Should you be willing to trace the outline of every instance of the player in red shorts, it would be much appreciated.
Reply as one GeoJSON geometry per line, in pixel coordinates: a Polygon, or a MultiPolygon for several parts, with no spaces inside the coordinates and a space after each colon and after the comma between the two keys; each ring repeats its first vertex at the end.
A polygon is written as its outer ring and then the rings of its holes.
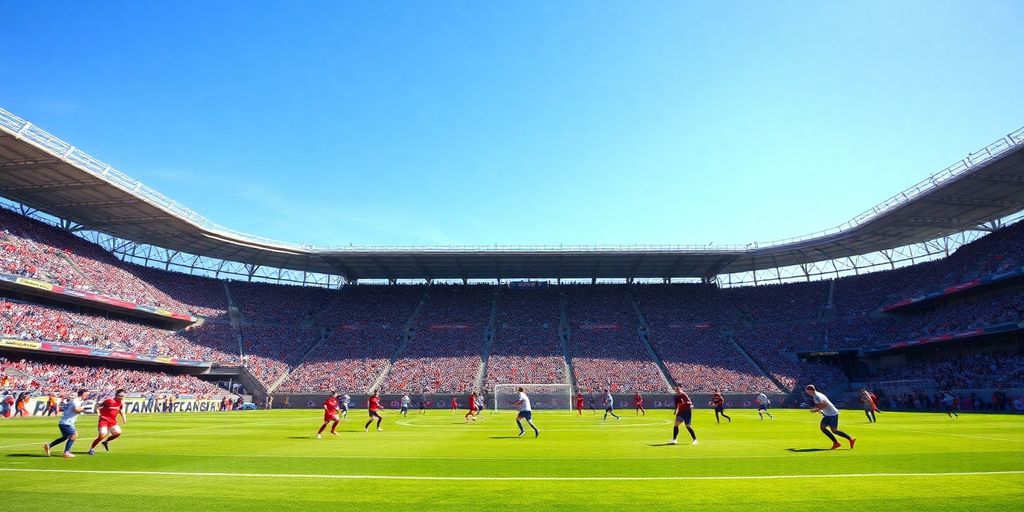
{"type": "Polygon", "coordinates": [[[474,422],[477,420],[475,416],[479,409],[477,398],[477,394],[474,390],[468,397],[469,406],[469,410],[465,416],[465,422],[467,423],[471,418],[474,422]]]}
{"type": "Polygon", "coordinates": [[[582,393],[578,392],[575,399],[576,401],[576,409],[578,413],[578,416],[582,416],[582,411],[584,407],[584,397],[582,393]]]}
{"type": "Polygon", "coordinates": [[[456,397],[453,397],[450,402],[450,409],[452,414],[453,414],[457,411],[458,407],[458,402],[456,397]]]}
{"type": "Polygon", "coordinates": [[[339,405],[336,391],[332,391],[330,395],[323,404],[324,414],[324,419],[322,424],[317,433],[317,439],[322,439],[321,435],[329,423],[332,423],[330,434],[337,436],[336,429],[339,422],[338,412],[339,410],[339,405]]]}
{"type": "Polygon", "coordinates": [[[373,422],[376,417],[377,431],[382,431],[381,424],[383,418],[381,416],[379,411],[383,409],[380,403],[379,392],[375,391],[374,392],[368,401],[368,411],[370,419],[364,426],[364,431],[368,432],[368,428],[373,422]]]}
{"type": "Polygon", "coordinates": [[[644,406],[644,399],[642,395],[637,391],[634,396],[634,403],[636,411],[635,410],[635,415],[641,415],[645,416],[646,412],[644,406]]]}
{"type": "Polygon", "coordinates": [[[101,403],[99,409],[98,436],[92,443],[88,455],[94,455],[94,450],[97,445],[102,443],[105,451],[109,451],[109,443],[121,436],[121,429],[118,423],[118,416],[120,416],[122,423],[126,424],[126,419],[123,409],[123,399],[126,393],[124,389],[117,389],[113,398],[109,398],[101,403]]]}

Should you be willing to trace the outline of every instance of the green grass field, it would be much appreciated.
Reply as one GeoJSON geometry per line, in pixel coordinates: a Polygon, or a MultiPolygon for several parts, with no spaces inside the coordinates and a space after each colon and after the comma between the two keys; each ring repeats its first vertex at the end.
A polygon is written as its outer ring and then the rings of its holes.
{"type": "Polygon", "coordinates": [[[956,421],[941,414],[881,413],[877,424],[868,424],[860,411],[843,411],[841,428],[858,438],[856,449],[826,450],[831,443],[817,430],[818,416],[802,411],[776,410],[776,420],[761,422],[751,410],[730,410],[734,423],[715,425],[711,410],[695,410],[694,427],[702,444],[692,447],[684,429],[677,447],[664,444],[671,436],[671,411],[658,410],[639,418],[627,410],[621,421],[602,423],[599,415],[537,411],[535,419],[543,434],[517,438],[512,412],[485,413],[486,421],[467,425],[445,410],[402,418],[387,410],[383,432],[362,432],[366,411],[356,410],[341,425],[338,436],[315,440],[320,412],[294,410],[198,414],[130,416],[123,437],[111,444],[112,452],[85,455],[95,431],[96,417],[81,417],[77,459],[44,458],[41,445],[57,436],[56,419],[38,418],[0,422],[0,484],[8,510],[228,510],[292,510],[378,508],[389,510],[659,510],[688,507],[692,510],[866,510],[1020,510],[1024,505],[1024,416],[962,414],[956,421]]]}

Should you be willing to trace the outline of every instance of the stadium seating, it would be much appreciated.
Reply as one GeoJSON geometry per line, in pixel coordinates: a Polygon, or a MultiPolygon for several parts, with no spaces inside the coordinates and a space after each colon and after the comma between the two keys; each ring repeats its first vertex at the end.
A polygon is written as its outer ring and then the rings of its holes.
{"type": "Polygon", "coordinates": [[[125,320],[115,319],[48,306],[0,300],[0,331],[6,336],[20,339],[50,341],[149,355],[168,356],[214,362],[226,365],[237,365],[239,360],[237,342],[224,327],[213,324],[197,325],[176,333],[125,320]]]}
{"type": "Polygon", "coordinates": [[[492,299],[497,288],[491,286],[459,286],[435,285],[428,290],[425,305],[418,318],[415,336],[411,339],[389,371],[382,387],[382,392],[426,392],[459,393],[475,388],[480,366],[486,327],[489,321],[492,299]]]}
{"type": "Polygon", "coordinates": [[[1007,354],[995,355],[976,353],[949,358],[940,358],[930,361],[907,364],[883,369],[875,373],[870,379],[872,388],[884,387],[886,382],[924,379],[933,381],[941,389],[963,389],[1008,388],[1019,386],[1024,380],[1024,354],[1007,354]]]}
{"type": "Polygon", "coordinates": [[[0,267],[6,272],[47,281],[71,288],[100,293],[134,303],[155,306],[181,312],[188,311],[188,306],[176,300],[132,273],[133,266],[122,263],[111,254],[100,247],[65,231],[0,207],[0,259],[0,267]]]}
{"type": "Polygon", "coordinates": [[[668,386],[655,362],[651,358],[639,335],[639,327],[637,318],[624,286],[612,285],[596,285],[592,286],[564,286],[568,299],[568,314],[572,329],[569,349],[578,387],[586,391],[610,389],[614,392],[668,392],[668,386]]]}
{"type": "Polygon", "coordinates": [[[401,342],[404,326],[425,292],[422,286],[383,286],[359,285],[347,287],[331,302],[316,312],[314,322],[328,325],[332,332],[289,376],[277,390],[292,393],[315,391],[320,392],[334,390],[359,393],[366,392],[385,368],[401,342]]]}
{"type": "Polygon", "coordinates": [[[241,327],[243,360],[243,365],[260,381],[267,386],[273,385],[294,366],[298,363],[310,348],[319,341],[319,331],[302,327],[257,324],[248,324],[241,327]]]}
{"type": "Polygon", "coordinates": [[[560,297],[554,288],[540,289],[503,289],[499,295],[496,319],[496,331],[489,355],[485,388],[492,389],[497,384],[534,383],[567,383],[566,367],[558,332],[560,313],[560,297]]]}
{"type": "Polygon", "coordinates": [[[190,375],[172,375],[157,371],[144,371],[47,363],[22,360],[12,362],[0,357],[0,375],[5,375],[8,383],[4,390],[18,390],[38,392],[55,392],[62,393],[75,388],[85,388],[97,393],[108,394],[119,388],[123,388],[130,393],[170,393],[190,395],[206,398],[228,395],[227,391],[190,375]]]}

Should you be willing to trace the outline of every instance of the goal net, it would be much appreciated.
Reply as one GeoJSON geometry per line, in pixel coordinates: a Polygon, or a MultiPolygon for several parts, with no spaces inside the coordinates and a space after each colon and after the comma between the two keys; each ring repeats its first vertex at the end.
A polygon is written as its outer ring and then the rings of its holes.
{"type": "Polygon", "coordinates": [[[570,384],[497,384],[494,388],[494,410],[514,410],[518,395],[518,388],[522,387],[530,400],[532,409],[537,410],[555,410],[559,409],[566,410],[572,410],[572,389],[570,384]]]}

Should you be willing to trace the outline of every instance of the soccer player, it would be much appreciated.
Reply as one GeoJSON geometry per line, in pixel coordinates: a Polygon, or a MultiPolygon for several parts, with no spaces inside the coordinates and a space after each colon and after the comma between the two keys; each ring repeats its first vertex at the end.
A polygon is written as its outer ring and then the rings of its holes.
{"type": "Polygon", "coordinates": [[[644,406],[644,399],[642,395],[637,391],[634,396],[635,415],[639,415],[641,414],[645,417],[646,413],[644,406]]]}
{"type": "Polygon", "coordinates": [[[755,400],[758,406],[757,411],[761,420],[763,421],[763,415],[766,414],[768,415],[770,419],[774,419],[772,415],[768,410],[770,406],[770,401],[766,395],[762,391],[755,400]]]}
{"type": "Polygon", "coordinates": [[[409,408],[411,404],[411,399],[406,393],[401,400],[401,406],[400,413],[403,417],[407,417],[409,408]]]}
{"type": "Polygon", "coordinates": [[[693,445],[697,445],[698,441],[695,433],[691,426],[692,418],[692,402],[686,393],[682,391],[682,387],[678,385],[675,388],[675,420],[673,428],[673,437],[669,443],[674,445],[677,444],[677,438],[679,431],[679,425],[683,424],[691,436],[693,445]]]}
{"type": "Polygon", "coordinates": [[[85,410],[83,402],[88,396],[88,390],[82,389],[77,390],[77,396],[68,402],[60,419],[58,425],[62,436],[51,442],[44,445],[44,452],[49,457],[51,448],[61,443],[66,441],[64,453],[64,458],[73,458],[75,457],[71,451],[73,445],[77,437],[76,422],[79,415],[85,410]]]}
{"type": "Polygon", "coordinates": [[[458,408],[458,404],[457,399],[456,397],[451,398],[450,407],[451,414],[455,414],[458,408]]]}
{"type": "Polygon", "coordinates": [[[48,396],[47,403],[47,411],[46,416],[50,416],[58,414],[58,403],[57,398],[54,393],[51,392],[48,396]]]}
{"type": "Polygon", "coordinates": [[[605,410],[604,414],[603,421],[606,421],[609,414],[617,420],[622,419],[614,413],[614,399],[611,393],[610,394],[610,389],[606,389],[604,401],[605,401],[605,410]]]}
{"type": "Polygon", "coordinates": [[[720,416],[726,418],[731,424],[731,418],[724,413],[724,404],[725,402],[720,390],[716,390],[713,396],[712,401],[714,407],[716,420],[716,424],[720,423],[720,416]]]}
{"type": "Polygon", "coordinates": [[[332,424],[330,434],[335,436],[337,435],[336,431],[339,421],[338,410],[339,412],[339,403],[337,399],[338,395],[336,391],[332,391],[327,399],[323,403],[324,417],[323,422],[317,433],[316,438],[321,440],[322,436],[322,433],[330,422],[332,424]]]}
{"type": "Polygon", "coordinates": [[[949,417],[949,418],[958,417],[954,404],[954,397],[949,391],[945,391],[942,400],[945,411],[949,417]]]}
{"type": "MultiPolygon", "coordinates": [[[[341,398],[340,402],[341,406],[341,418],[346,420],[349,410],[350,406],[351,398],[349,394],[345,393],[341,398]]],[[[287,402],[286,405],[287,408],[287,402]]]]}
{"type": "Polygon", "coordinates": [[[419,414],[425,414],[427,405],[426,396],[421,393],[419,400],[419,414]]]}
{"type": "Polygon", "coordinates": [[[381,427],[382,417],[379,411],[383,409],[380,403],[379,395],[379,391],[374,391],[368,402],[369,421],[364,426],[364,431],[367,432],[369,427],[373,422],[375,417],[377,424],[377,431],[383,431],[381,427]]]}
{"type": "Polygon", "coordinates": [[[101,403],[99,409],[98,436],[92,443],[88,453],[90,455],[94,455],[94,450],[97,444],[102,443],[105,451],[109,451],[109,443],[121,436],[121,429],[118,423],[118,416],[120,416],[122,424],[126,424],[126,419],[123,406],[123,400],[126,393],[124,389],[117,389],[113,398],[109,398],[101,403]]]}
{"type": "Polygon", "coordinates": [[[804,392],[813,399],[814,405],[810,411],[812,413],[819,412],[823,415],[820,425],[820,429],[833,443],[832,450],[842,447],[835,436],[837,435],[846,439],[849,441],[850,449],[853,449],[856,439],[838,429],[839,417],[839,411],[823,393],[816,391],[815,385],[807,385],[804,392]]]}
{"type": "Polygon", "coordinates": [[[475,415],[478,410],[477,394],[474,390],[468,397],[469,409],[465,416],[465,423],[468,423],[471,418],[475,423],[476,419],[475,415]]]}
{"type": "Polygon", "coordinates": [[[860,402],[862,403],[865,415],[871,424],[877,421],[875,415],[877,409],[875,405],[875,400],[872,399],[873,395],[867,389],[862,388],[860,396],[860,402]]]}
{"type": "Polygon", "coordinates": [[[532,410],[529,398],[525,393],[524,388],[520,387],[517,389],[518,393],[517,401],[513,403],[513,406],[518,408],[518,413],[516,418],[516,422],[520,432],[518,437],[522,437],[525,433],[525,430],[522,425],[522,420],[525,419],[535,433],[535,437],[539,437],[539,430],[532,421],[532,410]]]}
{"type": "Polygon", "coordinates": [[[578,416],[582,416],[582,411],[584,408],[584,397],[581,392],[578,392],[575,399],[576,403],[576,409],[578,413],[578,416]]]}

